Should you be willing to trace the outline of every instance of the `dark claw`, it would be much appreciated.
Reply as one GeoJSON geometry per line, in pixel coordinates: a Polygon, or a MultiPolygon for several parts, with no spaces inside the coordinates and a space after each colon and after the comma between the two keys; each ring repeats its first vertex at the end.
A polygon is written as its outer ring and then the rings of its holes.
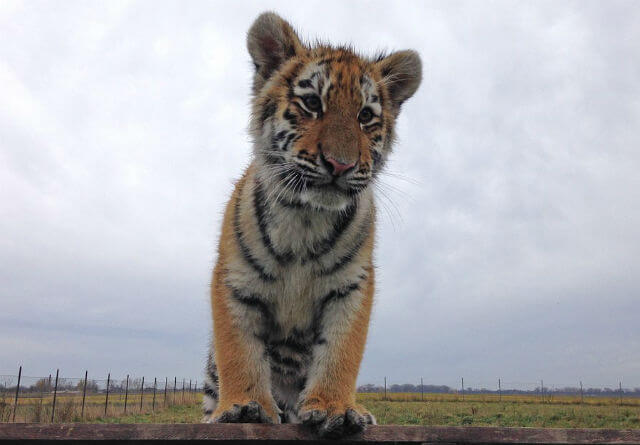
{"type": "Polygon", "coordinates": [[[320,410],[311,410],[303,413],[300,419],[303,424],[310,426],[315,426],[325,421],[327,416],[327,412],[320,410]]]}
{"type": "Polygon", "coordinates": [[[345,435],[344,429],[345,419],[344,415],[339,415],[328,418],[319,428],[318,431],[319,436],[325,438],[338,438],[345,435]]]}
{"type": "Polygon", "coordinates": [[[238,423],[241,416],[241,405],[234,404],[232,408],[222,413],[218,418],[213,420],[217,423],[238,423]]]}
{"type": "Polygon", "coordinates": [[[273,421],[266,413],[260,404],[254,401],[250,401],[247,405],[242,405],[234,404],[232,408],[222,413],[218,418],[214,419],[214,423],[273,423],[273,421]]]}
{"type": "Polygon", "coordinates": [[[376,425],[377,423],[377,422],[374,416],[368,412],[364,414],[365,422],[368,425],[376,425]]]}
{"type": "Polygon", "coordinates": [[[345,423],[346,434],[349,435],[357,433],[363,431],[365,427],[366,423],[365,417],[361,415],[356,411],[352,409],[348,409],[345,415],[346,422],[345,423]]]}
{"type": "Polygon", "coordinates": [[[373,423],[372,416],[359,414],[355,409],[349,409],[343,414],[327,417],[326,411],[314,410],[304,413],[301,417],[302,423],[316,428],[318,435],[323,438],[329,438],[334,439],[359,433],[363,431],[367,423],[373,423]]]}

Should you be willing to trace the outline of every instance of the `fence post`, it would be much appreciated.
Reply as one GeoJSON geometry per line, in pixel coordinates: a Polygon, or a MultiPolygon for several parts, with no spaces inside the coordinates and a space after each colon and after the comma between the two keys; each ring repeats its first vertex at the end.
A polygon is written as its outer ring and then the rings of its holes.
{"type": "Polygon", "coordinates": [[[189,385],[188,394],[188,398],[190,403],[193,402],[192,385],[192,381],[190,378],[189,385]]]}
{"type": "Polygon", "coordinates": [[[164,398],[164,405],[166,408],[167,396],[167,391],[168,379],[169,378],[165,377],[164,398]]]}
{"type": "Polygon", "coordinates": [[[184,404],[185,390],[185,380],[183,377],[182,388],[182,399],[181,403],[184,404]]]}
{"type": "Polygon", "coordinates": [[[544,402],[544,387],[543,380],[541,380],[541,398],[543,404],[544,402]]]}
{"type": "Polygon", "coordinates": [[[621,384],[621,382],[619,382],[619,398],[620,396],[619,403],[621,407],[622,405],[622,398],[623,392],[621,384]]]}
{"type": "Polygon", "coordinates": [[[83,397],[82,401],[81,418],[84,419],[85,402],[86,396],[87,381],[88,375],[88,370],[85,371],[85,376],[83,388],[83,397]]]}
{"type": "Polygon", "coordinates": [[[387,379],[385,375],[384,380],[384,399],[386,402],[387,396],[387,379]]]}
{"type": "Polygon", "coordinates": [[[142,378],[141,389],[140,406],[140,413],[142,413],[143,404],[144,390],[144,375],[142,378]]]}
{"type": "Polygon", "coordinates": [[[196,399],[197,395],[197,380],[195,380],[195,382],[193,390],[193,396],[194,400],[196,399]]]}
{"type": "Polygon", "coordinates": [[[43,409],[44,395],[46,383],[45,383],[46,381],[43,377],[42,382],[40,395],[40,399],[39,403],[41,411],[43,409]]]}
{"type": "Polygon", "coordinates": [[[154,377],[154,384],[153,395],[152,408],[152,412],[155,412],[156,391],[157,382],[157,378],[155,377],[154,377]]]}
{"type": "Polygon", "coordinates": [[[52,406],[51,423],[54,423],[54,419],[56,403],[57,393],[58,382],[59,374],[59,369],[57,369],[56,374],[53,402],[52,406]]]}
{"type": "Polygon", "coordinates": [[[424,392],[423,383],[423,379],[421,376],[421,399],[423,402],[424,398],[424,392]]]}
{"type": "Polygon", "coordinates": [[[173,395],[173,402],[175,405],[176,401],[176,394],[177,382],[177,378],[178,377],[174,376],[174,380],[173,395]]]}
{"type": "Polygon", "coordinates": [[[127,410],[128,392],[129,379],[129,375],[127,373],[126,380],[125,396],[124,407],[124,412],[126,415],[127,410]]]}
{"type": "Polygon", "coordinates": [[[21,378],[22,366],[20,366],[19,369],[18,381],[17,383],[15,397],[14,401],[13,418],[12,420],[14,424],[15,422],[16,414],[18,401],[21,378]]]}
{"type": "Polygon", "coordinates": [[[110,373],[108,373],[107,385],[106,389],[106,393],[105,406],[104,412],[105,418],[107,414],[108,402],[109,393],[110,377],[110,373]]]}
{"type": "Polygon", "coordinates": [[[581,403],[582,405],[584,401],[583,396],[583,385],[581,380],[580,383],[580,393],[581,399],[581,403]]]}
{"type": "Polygon", "coordinates": [[[464,388],[464,379],[462,376],[461,380],[462,394],[462,400],[463,402],[465,397],[464,388]]]}
{"type": "Polygon", "coordinates": [[[501,389],[501,380],[499,377],[498,381],[499,397],[499,398],[500,403],[502,398],[501,389]]]}

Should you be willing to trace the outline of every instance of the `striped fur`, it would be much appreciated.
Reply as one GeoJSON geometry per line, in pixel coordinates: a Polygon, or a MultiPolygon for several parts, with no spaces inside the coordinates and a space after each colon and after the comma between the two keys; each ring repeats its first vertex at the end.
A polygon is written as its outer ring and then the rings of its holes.
{"type": "Polygon", "coordinates": [[[375,209],[371,184],[382,167],[393,143],[393,127],[402,103],[414,93],[420,83],[420,60],[414,52],[406,51],[372,60],[360,57],[349,49],[303,45],[289,24],[273,13],[262,14],[249,31],[248,47],[256,67],[251,132],[254,142],[253,161],[237,184],[226,209],[212,284],[212,306],[214,333],[207,369],[204,404],[205,422],[301,422],[315,427],[322,436],[336,437],[359,431],[368,423],[375,423],[373,416],[355,402],[355,384],[365,344],[374,291],[373,247],[374,243],[375,209]],[[334,164],[354,165],[341,174],[331,174],[334,164]]]}

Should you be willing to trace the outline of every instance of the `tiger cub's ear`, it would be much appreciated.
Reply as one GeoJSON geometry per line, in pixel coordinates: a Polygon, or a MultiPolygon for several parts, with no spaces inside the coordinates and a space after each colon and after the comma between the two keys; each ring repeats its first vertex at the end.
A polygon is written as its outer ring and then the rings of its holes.
{"type": "Polygon", "coordinates": [[[287,60],[303,51],[303,46],[290,24],[273,12],[264,12],[257,18],[249,30],[247,38],[247,46],[256,70],[254,80],[254,92],[258,91],[277,69],[287,60]]]}
{"type": "Polygon", "coordinates": [[[376,63],[380,70],[382,77],[382,82],[386,87],[388,91],[396,113],[398,113],[402,103],[411,97],[419,87],[422,77],[422,64],[418,53],[412,50],[406,50],[393,53],[376,63]]]}

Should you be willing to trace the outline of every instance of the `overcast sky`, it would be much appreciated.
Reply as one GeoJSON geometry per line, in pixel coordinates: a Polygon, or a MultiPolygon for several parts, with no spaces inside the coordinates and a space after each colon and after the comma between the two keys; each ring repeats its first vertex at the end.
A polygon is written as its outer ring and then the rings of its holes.
{"type": "Polygon", "coordinates": [[[359,383],[419,382],[457,385],[461,376],[468,385],[494,387],[498,378],[524,386],[543,380],[549,385],[640,386],[640,2],[379,2],[369,1],[243,2],[11,1],[0,1],[0,374],[15,374],[21,363],[27,376],[47,375],[58,367],[65,376],[127,375],[201,377],[211,328],[208,290],[223,207],[251,155],[247,129],[251,68],[244,37],[254,18],[268,6],[290,20],[303,36],[350,44],[370,55],[381,49],[417,49],[423,58],[425,78],[416,96],[407,103],[398,122],[399,141],[384,179],[376,257],[379,269],[376,305],[359,383]]]}

